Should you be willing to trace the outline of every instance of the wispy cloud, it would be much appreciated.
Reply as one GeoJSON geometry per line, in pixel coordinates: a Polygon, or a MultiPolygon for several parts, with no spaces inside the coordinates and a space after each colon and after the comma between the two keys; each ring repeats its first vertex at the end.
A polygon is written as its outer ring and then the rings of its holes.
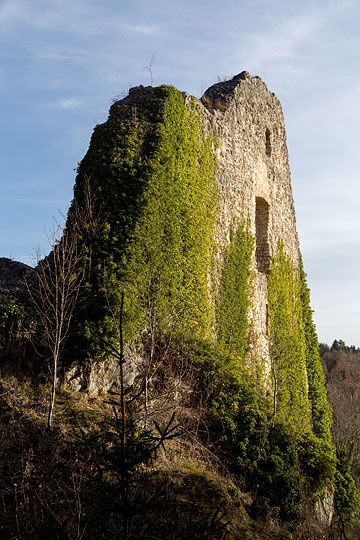
{"type": "Polygon", "coordinates": [[[59,202],[57,201],[46,200],[36,199],[19,198],[5,197],[0,197],[0,202],[13,202],[17,203],[34,204],[39,204],[50,205],[59,204],[59,202]]]}
{"type": "Polygon", "coordinates": [[[282,21],[275,26],[269,31],[263,34],[253,34],[250,38],[250,45],[249,49],[253,52],[248,56],[249,65],[258,66],[258,69],[269,62],[288,61],[293,57],[298,46],[302,43],[319,28],[320,21],[312,15],[301,15],[294,18],[282,21]]]}
{"type": "Polygon", "coordinates": [[[154,24],[140,24],[132,25],[128,24],[124,24],[120,26],[121,29],[129,33],[142,35],[151,36],[158,35],[160,31],[160,29],[158,25],[154,24]]]}
{"type": "Polygon", "coordinates": [[[62,108],[67,109],[72,109],[81,107],[82,103],[82,102],[79,98],[75,97],[69,97],[67,98],[61,98],[56,101],[53,105],[53,106],[62,108]]]}
{"type": "Polygon", "coordinates": [[[57,46],[49,46],[48,44],[42,45],[37,44],[36,46],[32,46],[31,55],[32,59],[37,60],[60,61],[70,61],[73,63],[79,60],[83,61],[86,60],[90,60],[93,55],[90,51],[81,51],[75,47],[69,48],[62,45],[57,46]]]}
{"type": "Polygon", "coordinates": [[[255,29],[239,36],[241,46],[237,48],[236,56],[250,70],[265,75],[268,71],[279,74],[284,73],[285,77],[298,77],[306,73],[310,73],[313,67],[314,60],[318,60],[319,56],[316,52],[327,44],[333,42],[330,29],[338,23],[339,18],[348,17],[354,4],[353,0],[345,0],[341,2],[333,0],[321,2],[315,2],[309,6],[304,5],[298,9],[296,15],[275,17],[269,14],[267,21],[260,29],[255,29]]]}
{"type": "Polygon", "coordinates": [[[23,0],[7,0],[0,8],[0,29],[9,31],[11,29],[18,31],[19,27],[24,26],[29,26],[39,30],[46,30],[71,29],[75,25],[78,20],[83,22],[85,11],[83,11],[83,17],[80,17],[81,13],[77,8],[77,4],[72,3],[67,5],[50,2],[46,4],[38,0],[30,2],[23,0]]]}
{"type": "Polygon", "coordinates": [[[26,25],[42,31],[61,31],[86,35],[98,35],[105,34],[109,36],[115,32],[147,36],[159,35],[160,27],[156,22],[144,22],[130,23],[121,15],[128,10],[111,8],[107,9],[94,2],[79,0],[75,3],[68,0],[64,0],[60,3],[51,1],[45,3],[39,0],[28,1],[22,0],[6,0],[0,8],[0,29],[10,28],[12,26],[26,25]]]}

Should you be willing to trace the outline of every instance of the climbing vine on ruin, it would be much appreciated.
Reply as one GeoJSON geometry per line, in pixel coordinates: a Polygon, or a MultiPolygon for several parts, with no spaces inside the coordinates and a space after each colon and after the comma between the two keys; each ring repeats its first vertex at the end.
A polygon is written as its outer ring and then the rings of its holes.
{"type": "Polygon", "coordinates": [[[271,368],[275,386],[277,384],[278,414],[291,415],[298,426],[304,428],[309,421],[315,435],[331,442],[331,410],[327,400],[325,381],[318,350],[318,341],[310,304],[310,292],[306,282],[306,276],[300,259],[300,273],[296,273],[280,242],[275,258],[272,263],[271,271],[268,282],[269,288],[269,308],[270,318],[271,368]]]}
{"type": "Polygon", "coordinates": [[[300,282],[298,274],[294,271],[292,262],[286,254],[282,243],[280,242],[275,256],[272,261],[270,274],[268,276],[268,294],[270,333],[270,366],[273,383],[274,405],[274,415],[282,419],[288,419],[301,430],[310,427],[311,419],[310,403],[308,398],[305,357],[305,341],[302,320],[302,307],[300,301],[300,282]]]}
{"type": "Polygon", "coordinates": [[[311,405],[312,423],[313,430],[316,435],[330,442],[331,440],[331,433],[332,415],[330,406],[328,402],[325,381],[325,376],[322,369],[317,336],[310,305],[310,291],[307,285],[305,272],[304,272],[302,260],[301,259],[300,274],[300,297],[305,343],[305,350],[309,397],[311,405]]]}
{"type": "Polygon", "coordinates": [[[216,327],[218,344],[220,348],[226,355],[231,356],[236,360],[236,364],[245,366],[245,361],[248,351],[248,315],[250,303],[252,282],[251,261],[254,245],[254,239],[251,235],[246,224],[241,222],[236,232],[232,232],[229,245],[226,250],[224,258],[224,264],[220,284],[220,289],[217,302],[216,317],[216,327]]]}
{"type": "Polygon", "coordinates": [[[139,91],[131,105],[132,111],[138,104],[137,120],[118,121],[114,113],[107,123],[96,128],[89,151],[79,168],[74,199],[80,196],[84,177],[89,177],[101,220],[100,229],[90,249],[89,241],[85,239],[88,251],[92,253],[91,269],[87,285],[87,299],[82,320],[78,321],[77,342],[87,355],[101,355],[105,342],[114,340],[116,333],[116,309],[121,291],[125,293],[124,332],[126,341],[133,339],[140,330],[180,332],[187,335],[203,335],[209,332],[212,315],[207,286],[216,215],[215,208],[216,201],[214,136],[204,133],[195,98],[186,106],[182,93],[172,87],[163,86],[153,89],[152,99],[139,91]]]}
{"type": "Polygon", "coordinates": [[[270,327],[270,363],[272,382],[273,421],[282,421],[291,425],[296,435],[301,467],[309,480],[307,489],[319,493],[334,481],[336,459],[330,436],[331,416],[330,409],[326,399],[326,391],[317,350],[317,338],[309,302],[309,293],[302,267],[298,273],[294,268],[291,261],[284,251],[283,243],[279,242],[276,254],[272,261],[271,269],[268,279],[268,292],[270,327]]]}

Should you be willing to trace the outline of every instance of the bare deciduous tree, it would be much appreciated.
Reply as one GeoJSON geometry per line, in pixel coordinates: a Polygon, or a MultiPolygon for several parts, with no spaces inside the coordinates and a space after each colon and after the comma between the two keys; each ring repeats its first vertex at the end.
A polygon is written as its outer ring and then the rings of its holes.
{"type": "Polygon", "coordinates": [[[37,283],[35,287],[28,286],[31,302],[40,322],[50,359],[52,379],[52,387],[48,418],[48,428],[52,428],[52,419],[54,410],[58,368],[61,355],[66,341],[69,335],[71,322],[88,266],[91,265],[91,245],[89,247],[90,254],[85,265],[83,244],[78,240],[86,234],[89,242],[91,244],[91,238],[95,237],[99,222],[99,218],[95,213],[93,200],[91,194],[89,180],[85,178],[83,200],[81,208],[75,201],[70,209],[65,230],[58,221],[54,220],[53,226],[47,233],[47,239],[52,251],[48,256],[41,258],[41,254],[37,251],[37,258],[36,277],[37,283]]]}
{"type": "Polygon", "coordinates": [[[62,233],[62,228],[58,222],[54,222],[53,227],[47,235],[47,239],[52,247],[51,253],[43,259],[39,260],[36,270],[37,285],[30,289],[31,302],[37,315],[43,331],[43,337],[50,355],[52,378],[52,387],[48,418],[48,428],[52,427],[52,418],[54,409],[58,367],[61,354],[69,332],[72,317],[84,276],[84,272],[80,265],[83,256],[79,252],[77,235],[68,231],[60,237],[62,233]]]}

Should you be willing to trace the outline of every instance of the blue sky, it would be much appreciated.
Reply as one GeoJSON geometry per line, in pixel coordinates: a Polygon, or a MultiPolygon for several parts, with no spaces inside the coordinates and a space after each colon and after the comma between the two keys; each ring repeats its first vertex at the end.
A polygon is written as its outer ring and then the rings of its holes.
{"type": "Polygon", "coordinates": [[[76,166],[86,152],[94,125],[105,121],[112,99],[126,95],[130,86],[150,84],[150,75],[145,68],[155,54],[153,69],[154,85],[167,83],[198,96],[219,77],[234,75],[244,70],[261,77],[281,101],[285,115],[298,229],[304,261],[312,294],[312,304],[320,340],[330,344],[337,337],[360,347],[360,250],[359,173],[358,169],[360,110],[360,3],[356,0],[291,2],[284,0],[189,1],[141,0],[0,0],[0,187],[0,255],[30,263],[34,248],[43,244],[44,230],[60,210],[65,211],[71,199],[76,166]]]}

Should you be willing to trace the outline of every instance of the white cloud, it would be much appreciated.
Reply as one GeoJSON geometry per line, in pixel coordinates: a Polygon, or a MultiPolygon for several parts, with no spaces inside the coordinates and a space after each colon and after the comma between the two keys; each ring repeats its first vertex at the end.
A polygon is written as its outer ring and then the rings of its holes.
{"type": "Polygon", "coordinates": [[[44,103],[45,104],[40,105],[40,108],[51,109],[78,109],[84,106],[85,101],[75,96],[70,96],[68,97],[60,97],[53,101],[49,101],[44,103]]]}
{"type": "Polygon", "coordinates": [[[55,106],[66,109],[71,108],[77,108],[81,107],[82,103],[80,99],[75,97],[70,97],[66,98],[62,98],[58,100],[55,104],[55,106]]]}
{"type": "Polygon", "coordinates": [[[7,29],[11,27],[18,31],[19,25],[26,25],[38,30],[49,31],[61,31],[68,33],[80,34],[93,36],[98,35],[115,35],[119,33],[135,34],[146,36],[158,35],[160,30],[158,24],[153,22],[138,22],[134,24],[126,22],[124,15],[127,10],[121,8],[117,9],[100,5],[95,2],[86,2],[79,0],[75,2],[64,0],[60,2],[37,0],[31,2],[23,0],[7,0],[0,8],[0,29],[7,29]]]}
{"type": "Polygon", "coordinates": [[[269,62],[275,62],[284,60],[289,61],[294,55],[298,46],[319,28],[320,21],[313,16],[309,15],[301,15],[291,19],[285,20],[280,23],[271,29],[269,33],[253,35],[251,40],[253,43],[252,52],[248,59],[249,65],[253,65],[258,67],[258,69],[269,62]]]}
{"type": "Polygon", "coordinates": [[[159,34],[160,30],[159,26],[154,24],[142,25],[138,25],[140,24],[135,25],[123,24],[124,25],[120,25],[120,30],[121,29],[130,33],[136,34],[140,34],[148,36],[152,36],[157,35],[159,34]]]}
{"type": "Polygon", "coordinates": [[[296,15],[279,15],[278,11],[276,17],[270,9],[267,16],[263,18],[262,25],[257,29],[240,34],[233,38],[243,45],[236,47],[235,59],[253,73],[259,73],[268,81],[269,77],[277,79],[278,86],[277,90],[279,93],[279,81],[282,77],[288,87],[290,80],[296,80],[297,85],[301,76],[312,76],[315,72],[320,55],[324,54],[323,61],[327,63],[326,52],[330,56],[332,52],[325,50],[326,46],[338,48],[335,29],[341,32],[341,25],[338,24],[340,19],[345,19],[352,16],[352,10],[356,7],[352,0],[332,0],[300,4],[296,15]]]}
{"type": "Polygon", "coordinates": [[[17,203],[36,204],[40,204],[49,205],[58,204],[58,202],[49,200],[32,199],[22,198],[2,197],[0,197],[0,202],[13,202],[17,203]]]}
{"type": "Polygon", "coordinates": [[[81,18],[81,12],[78,8],[78,4],[65,4],[47,2],[45,3],[41,0],[33,0],[32,2],[21,0],[9,0],[0,7],[0,28],[9,30],[11,28],[18,31],[20,25],[27,25],[37,29],[46,30],[71,29],[78,19],[80,21],[84,20],[85,10],[83,10],[81,18]]]}

